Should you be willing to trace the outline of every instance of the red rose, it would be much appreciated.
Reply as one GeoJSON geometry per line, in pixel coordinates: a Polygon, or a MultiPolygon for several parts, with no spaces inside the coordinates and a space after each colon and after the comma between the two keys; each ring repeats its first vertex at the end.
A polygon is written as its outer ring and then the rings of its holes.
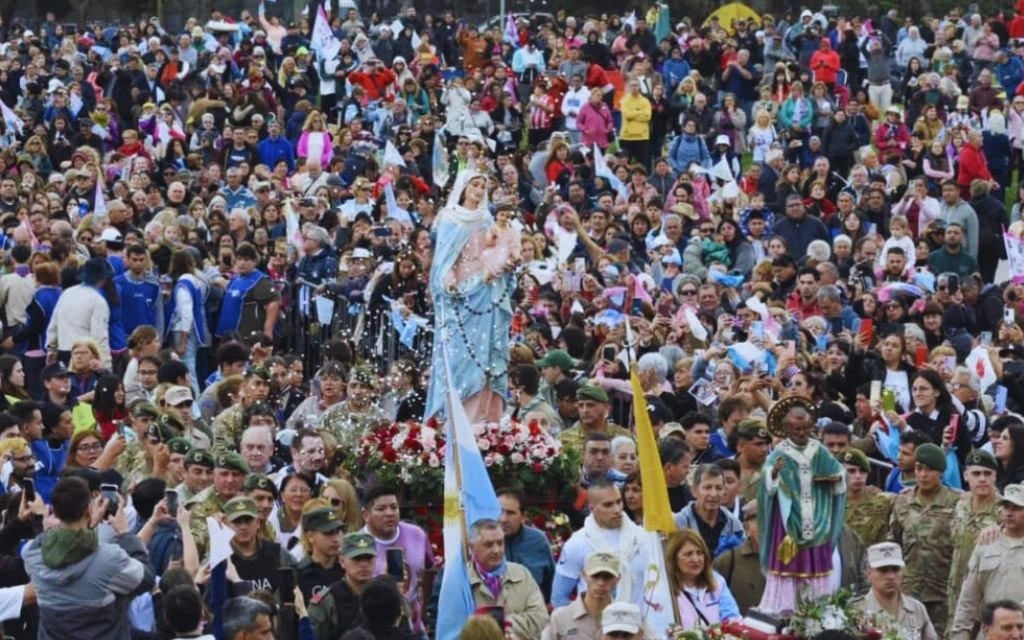
{"type": "Polygon", "coordinates": [[[427,424],[427,426],[431,428],[436,430],[438,427],[438,423],[435,417],[432,416],[432,417],[428,419],[427,424]]]}
{"type": "Polygon", "coordinates": [[[385,462],[393,463],[397,461],[397,454],[393,447],[389,446],[385,446],[382,451],[382,457],[385,462]]]}
{"type": "Polygon", "coordinates": [[[417,507],[415,510],[416,515],[421,517],[425,517],[429,515],[429,510],[425,507],[417,507]]]}
{"type": "Polygon", "coordinates": [[[533,521],[534,526],[538,528],[544,528],[545,523],[545,519],[543,515],[539,514],[534,516],[533,521]]]}
{"type": "Polygon", "coordinates": [[[537,462],[532,465],[532,470],[536,473],[542,473],[544,470],[544,465],[541,463],[537,462]]]}

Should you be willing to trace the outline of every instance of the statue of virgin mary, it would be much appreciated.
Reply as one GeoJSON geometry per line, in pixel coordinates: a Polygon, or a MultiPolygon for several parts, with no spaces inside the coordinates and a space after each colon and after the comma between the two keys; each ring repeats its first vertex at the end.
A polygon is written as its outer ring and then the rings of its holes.
{"type": "Polygon", "coordinates": [[[497,421],[502,415],[508,383],[509,337],[512,315],[512,294],[516,286],[512,272],[520,244],[518,230],[496,227],[488,206],[486,175],[473,171],[464,171],[458,175],[446,206],[441,211],[435,224],[435,253],[431,267],[429,284],[434,304],[435,325],[430,382],[424,419],[446,411],[445,402],[448,383],[443,353],[447,351],[452,380],[472,422],[497,421]]]}

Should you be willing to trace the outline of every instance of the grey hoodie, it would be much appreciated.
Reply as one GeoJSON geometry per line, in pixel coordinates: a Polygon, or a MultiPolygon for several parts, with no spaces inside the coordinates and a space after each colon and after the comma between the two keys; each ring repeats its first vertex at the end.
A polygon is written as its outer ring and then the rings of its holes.
{"type": "Polygon", "coordinates": [[[130,534],[119,535],[110,543],[100,543],[94,552],[77,562],[62,567],[51,567],[44,563],[42,555],[42,543],[49,531],[31,541],[22,552],[26,570],[37,590],[39,613],[39,640],[54,640],[72,638],[76,640],[131,640],[131,629],[126,610],[131,600],[138,595],[148,592],[154,585],[154,576],[145,547],[136,535],[130,534]]]}

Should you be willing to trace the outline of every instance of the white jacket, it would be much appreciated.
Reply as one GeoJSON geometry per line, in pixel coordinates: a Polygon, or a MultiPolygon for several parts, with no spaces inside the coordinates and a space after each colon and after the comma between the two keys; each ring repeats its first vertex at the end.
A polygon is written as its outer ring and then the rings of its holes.
{"type": "Polygon", "coordinates": [[[88,285],[80,284],[65,290],[59,298],[53,312],[47,331],[47,349],[70,352],[74,343],[80,340],[93,339],[99,347],[101,360],[105,368],[110,369],[112,365],[112,360],[109,343],[109,330],[110,308],[106,300],[98,290],[88,285]]]}

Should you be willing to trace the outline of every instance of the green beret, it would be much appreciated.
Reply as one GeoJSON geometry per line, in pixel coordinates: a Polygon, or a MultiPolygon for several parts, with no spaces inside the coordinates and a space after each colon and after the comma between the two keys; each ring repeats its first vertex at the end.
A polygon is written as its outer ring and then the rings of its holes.
{"type": "Polygon", "coordinates": [[[552,367],[556,367],[564,371],[570,371],[574,366],[574,361],[565,350],[557,349],[553,349],[546,354],[543,358],[534,362],[535,366],[539,368],[552,367]]]}
{"type": "Polygon", "coordinates": [[[609,398],[606,392],[598,386],[590,384],[581,384],[576,393],[576,400],[589,400],[602,403],[609,403],[609,398]]]}
{"type": "Polygon", "coordinates": [[[866,454],[858,449],[852,448],[847,448],[840,452],[839,459],[843,464],[855,466],[866,472],[870,472],[870,464],[866,454]]]}
{"type": "Polygon", "coordinates": [[[926,443],[918,446],[915,452],[915,461],[928,467],[933,470],[941,472],[945,472],[947,466],[945,453],[940,447],[932,443],[926,443]]]}
{"type": "Polygon", "coordinates": [[[216,460],[215,467],[234,470],[245,474],[249,474],[250,470],[247,464],[240,454],[233,452],[220,454],[216,460]]]}
{"type": "Polygon", "coordinates": [[[192,449],[191,443],[186,439],[182,437],[176,437],[167,441],[167,445],[171,454],[188,454],[192,449]]]}
{"type": "Polygon", "coordinates": [[[210,451],[204,449],[192,448],[186,455],[184,464],[186,468],[191,465],[199,465],[211,469],[215,468],[215,459],[213,455],[210,451]]]}
{"type": "Polygon", "coordinates": [[[998,464],[996,458],[989,452],[980,449],[976,449],[966,456],[965,467],[974,466],[980,466],[998,472],[998,464]]]}
{"type": "Polygon", "coordinates": [[[162,429],[176,432],[179,435],[185,433],[185,426],[178,417],[170,413],[163,413],[157,419],[157,423],[160,425],[162,429]]]}
{"type": "Polygon", "coordinates": [[[181,436],[181,431],[175,428],[161,419],[151,424],[147,427],[146,436],[150,441],[168,442],[181,436]]]}
{"type": "Polygon", "coordinates": [[[151,402],[144,400],[140,400],[133,403],[131,407],[131,414],[136,417],[144,415],[150,416],[157,419],[161,414],[160,410],[151,402]]]}
{"type": "Polygon", "coordinates": [[[256,473],[251,473],[244,479],[242,490],[248,492],[259,490],[270,492],[276,499],[278,495],[278,489],[274,482],[264,474],[256,473]]]}

